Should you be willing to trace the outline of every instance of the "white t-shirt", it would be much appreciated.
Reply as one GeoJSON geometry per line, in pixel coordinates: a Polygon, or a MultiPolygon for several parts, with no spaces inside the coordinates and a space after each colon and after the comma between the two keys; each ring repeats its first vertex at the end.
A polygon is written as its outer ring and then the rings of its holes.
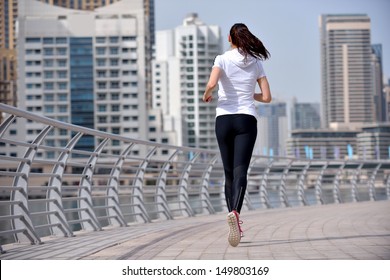
{"type": "Polygon", "coordinates": [[[258,79],[262,77],[266,76],[262,64],[260,60],[249,55],[245,61],[245,56],[240,53],[236,47],[234,49],[227,51],[224,54],[216,56],[213,67],[218,67],[222,70],[218,83],[219,87],[218,94],[218,102],[216,110],[216,116],[231,114],[249,114],[255,116],[257,116],[254,97],[255,89],[258,79]]]}

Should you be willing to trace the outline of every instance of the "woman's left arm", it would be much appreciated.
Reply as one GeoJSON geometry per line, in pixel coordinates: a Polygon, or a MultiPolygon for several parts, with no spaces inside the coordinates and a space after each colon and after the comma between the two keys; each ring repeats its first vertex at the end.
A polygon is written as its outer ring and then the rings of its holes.
{"type": "Polygon", "coordinates": [[[203,97],[203,101],[206,102],[211,102],[213,97],[212,98],[212,93],[215,88],[217,85],[220,74],[220,68],[218,67],[213,67],[211,72],[210,75],[208,83],[207,83],[205,91],[203,97]]]}
{"type": "Polygon", "coordinates": [[[254,99],[259,102],[268,103],[270,103],[272,99],[270,87],[268,81],[266,77],[265,76],[260,78],[257,81],[259,86],[261,90],[261,93],[255,93],[254,95],[254,99]]]}

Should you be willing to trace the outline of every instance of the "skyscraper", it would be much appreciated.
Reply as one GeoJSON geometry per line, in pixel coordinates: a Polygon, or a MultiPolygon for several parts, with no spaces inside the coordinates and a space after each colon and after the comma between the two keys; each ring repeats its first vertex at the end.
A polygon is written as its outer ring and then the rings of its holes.
{"type": "Polygon", "coordinates": [[[386,103],[384,89],[383,85],[382,56],[382,44],[373,44],[372,47],[372,58],[371,63],[373,79],[373,85],[374,101],[375,109],[374,122],[382,122],[386,121],[386,103]]]}
{"type": "Polygon", "coordinates": [[[164,116],[164,124],[165,130],[175,131],[177,135],[177,145],[216,149],[217,145],[214,130],[216,101],[209,103],[203,103],[202,98],[215,56],[221,53],[222,45],[220,27],[207,25],[200,20],[196,14],[190,14],[183,20],[183,24],[172,30],[156,31],[156,58],[153,64],[153,107],[162,109],[164,116]]]}
{"type": "MultiPolygon", "coordinates": [[[[2,0],[0,6],[0,102],[11,105],[16,106],[17,99],[16,82],[17,77],[16,74],[16,47],[15,24],[18,13],[17,4],[17,0],[2,0]]],[[[0,123],[2,120],[2,115],[0,111],[0,123]]]]}
{"type": "MultiPolygon", "coordinates": [[[[134,138],[147,139],[147,128],[148,116],[145,81],[147,32],[143,0],[123,0],[108,6],[91,11],[77,11],[45,4],[31,0],[19,1],[18,68],[20,101],[19,106],[23,109],[62,121],[134,138]]],[[[68,139],[70,135],[62,135],[60,130],[54,134],[46,145],[54,145],[68,139]]],[[[91,150],[98,144],[91,139],[84,139],[77,148],[91,150]]],[[[107,147],[109,152],[120,153],[119,143],[110,143],[107,147]]],[[[27,140],[30,132],[39,128],[26,123],[27,140]]],[[[56,155],[43,155],[48,158],[56,155]]]]}
{"type": "MultiPolygon", "coordinates": [[[[151,64],[153,56],[153,46],[155,43],[155,28],[154,5],[154,0],[142,0],[143,4],[144,17],[144,21],[143,26],[145,26],[145,77],[144,75],[146,90],[146,97],[145,101],[149,109],[151,106],[151,98],[152,100],[151,91],[152,89],[151,64]]],[[[123,0],[120,0],[55,0],[38,0],[51,5],[58,6],[71,9],[84,10],[90,10],[92,11],[101,7],[107,6],[123,0]]],[[[133,7],[129,7],[129,9],[133,9],[133,7]]]]}
{"type": "Polygon", "coordinates": [[[336,126],[349,127],[366,123],[370,123],[374,121],[374,107],[373,78],[371,72],[371,49],[370,26],[370,19],[367,15],[361,14],[344,14],[334,15],[326,14],[319,17],[319,24],[321,36],[321,57],[322,79],[322,119],[324,127],[332,127],[336,126]]]}

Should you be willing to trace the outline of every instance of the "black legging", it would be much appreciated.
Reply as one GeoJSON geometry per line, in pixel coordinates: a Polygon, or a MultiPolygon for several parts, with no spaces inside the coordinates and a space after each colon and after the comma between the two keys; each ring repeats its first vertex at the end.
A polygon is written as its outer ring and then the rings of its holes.
{"type": "Polygon", "coordinates": [[[247,173],[257,135],[257,120],[254,116],[245,114],[232,114],[230,115],[223,115],[216,118],[215,130],[218,143],[224,168],[225,178],[225,196],[227,205],[229,212],[235,210],[240,213],[245,195],[247,184],[247,173]]]}

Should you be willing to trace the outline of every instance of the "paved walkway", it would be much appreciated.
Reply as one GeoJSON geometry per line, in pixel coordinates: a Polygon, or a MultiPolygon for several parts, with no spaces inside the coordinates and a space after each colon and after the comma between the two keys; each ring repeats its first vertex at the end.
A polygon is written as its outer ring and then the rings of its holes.
{"type": "Polygon", "coordinates": [[[230,247],[227,242],[227,226],[225,214],[220,214],[135,225],[124,228],[109,228],[102,231],[79,233],[73,238],[43,238],[43,245],[9,244],[2,247],[8,252],[0,256],[1,259],[104,259],[172,260],[177,259],[191,260],[196,259],[255,259],[277,260],[314,259],[351,259],[374,260],[381,259],[390,260],[390,201],[364,202],[343,204],[251,211],[245,211],[242,216],[245,235],[238,247],[230,247]]]}

